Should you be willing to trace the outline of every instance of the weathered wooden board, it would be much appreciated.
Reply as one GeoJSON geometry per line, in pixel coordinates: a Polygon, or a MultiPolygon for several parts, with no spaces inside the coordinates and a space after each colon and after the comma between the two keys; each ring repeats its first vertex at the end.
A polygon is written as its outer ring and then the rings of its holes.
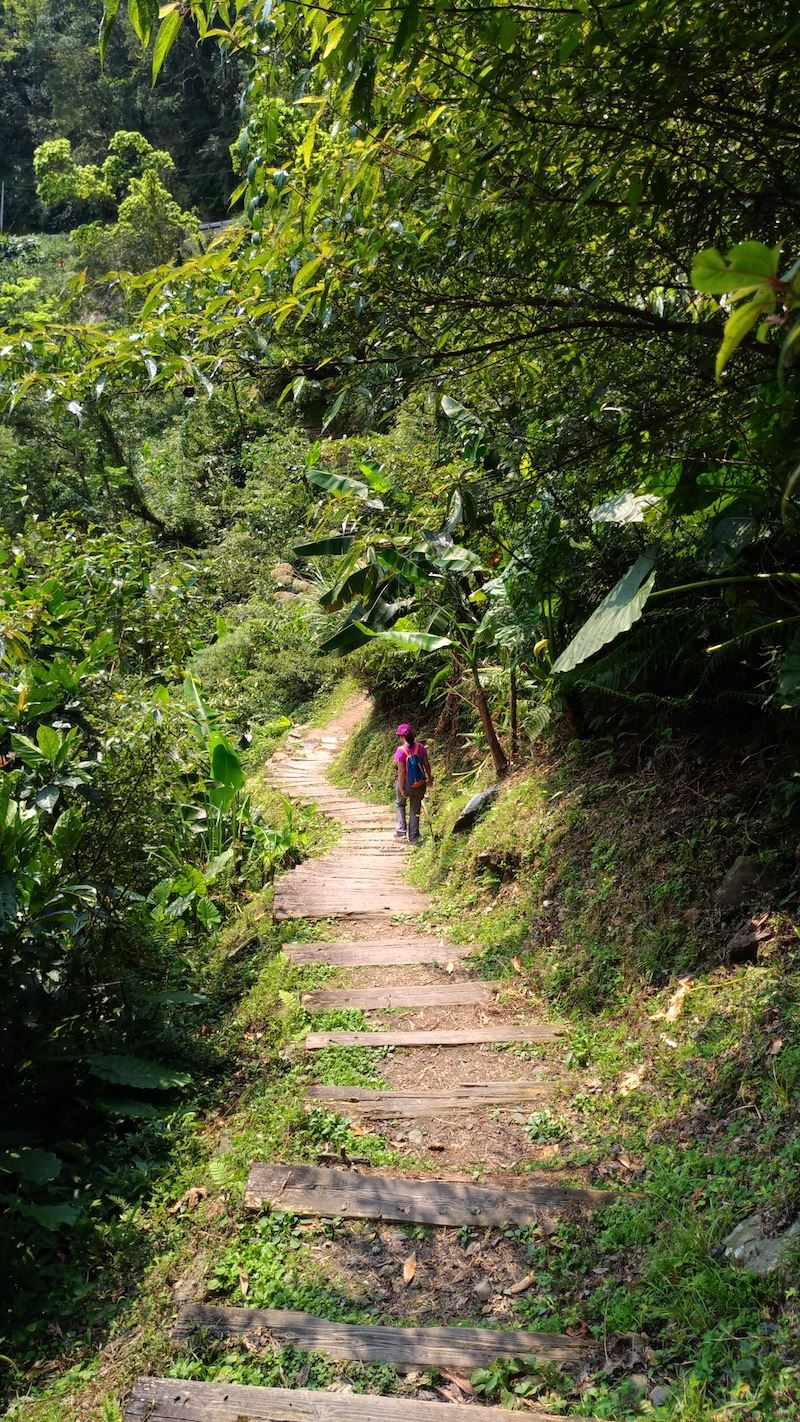
{"type": "MultiPolygon", "coordinates": [[[[286,1389],[156,1378],[142,1378],[135,1383],[125,1413],[125,1422],[444,1422],[442,1403],[402,1398],[286,1389]]],[[[471,1404],[447,1405],[447,1422],[503,1422],[509,1413],[471,1404]]],[[[564,1417],[538,1411],[533,1414],[534,1422],[569,1422],[564,1417]]]]}
{"type": "Polygon", "coordinates": [[[517,1187],[492,1187],[457,1181],[417,1180],[356,1173],[345,1169],[255,1163],[250,1169],[244,1205],[253,1210],[267,1205],[296,1214],[345,1219],[374,1219],[442,1226],[482,1226],[503,1228],[534,1223],[542,1210],[596,1208],[610,1202],[613,1196],[606,1192],[551,1183],[517,1187]]]}
{"type": "Polygon", "coordinates": [[[392,1117],[417,1118],[434,1116],[445,1117],[452,1113],[485,1109],[512,1109],[515,1105],[547,1098],[551,1093],[549,1085],[543,1081],[527,1082],[502,1082],[455,1087],[444,1090],[412,1094],[363,1088],[313,1085],[306,1088],[305,1097],[312,1101],[321,1101],[342,1114],[366,1116],[383,1119],[392,1117]]]}
{"type": "Polygon", "coordinates": [[[395,965],[457,961],[471,950],[462,946],[443,944],[434,938],[428,941],[412,938],[393,938],[388,936],[379,941],[368,940],[344,942],[293,942],[282,945],[284,954],[295,964],[327,964],[337,966],[356,966],[395,965]]]}
{"type": "Polygon", "coordinates": [[[312,1010],[338,1007],[368,1010],[386,1010],[395,1008],[481,1004],[488,1005],[494,1001],[494,990],[501,984],[487,981],[469,981],[364,989],[318,989],[302,995],[301,1002],[312,1010]]]}
{"type": "Polygon", "coordinates": [[[484,1043],[497,1044],[516,1042],[546,1043],[559,1039],[565,1029],[543,1024],[526,1026],[503,1025],[460,1029],[442,1029],[375,1032],[362,1031],[321,1031],[307,1034],[303,1044],[306,1050],[319,1050],[329,1046],[363,1046],[380,1048],[393,1047],[408,1048],[437,1046],[450,1047],[484,1043]]]}
{"type": "Polygon", "coordinates": [[[299,1312],[263,1309],[226,1308],[190,1303],[180,1308],[174,1330],[175,1339],[186,1339],[199,1329],[228,1339],[247,1335],[255,1341],[261,1333],[265,1342],[277,1337],[307,1352],[323,1353],[335,1360],[352,1360],[368,1363],[388,1363],[411,1368],[435,1366],[474,1368],[491,1365],[499,1357],[533,1356],[540,1361],[572,1365],[594,1350],[583,1341],[562,1335],[534,1333],[519,1330],[493,1330],[468,1327],[430,1327],[398,1328],[382,1325],[345,1325],[299,1312]]]}

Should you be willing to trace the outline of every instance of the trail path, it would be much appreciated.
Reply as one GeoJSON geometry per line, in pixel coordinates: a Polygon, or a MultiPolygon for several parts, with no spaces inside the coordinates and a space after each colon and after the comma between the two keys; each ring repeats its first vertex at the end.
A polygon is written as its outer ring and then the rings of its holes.
{"type": "Polygon", "coordinates": [[[429,1367],[458,1370],[439,1385],[405,1399],[141,1378],[128,1405],[125,1422],[286,1422],[292,1418],[324,1422],[472,1422],[509,1414],[475,1404],[463,1375],[503,1357],[532,1356],[580,1376],[597,1364],[595,1344],[584,1338],[527,1331],[513,1325],[516,1300],[535,1288],[524,1247],[513,1238],[512,1228],[536,1223],[549,1230],[556,1219],[602,1207],[610,1198],[578,1177],[544,1169],[524,1128],[529,1116],[570,1080],[562,1065],[566,1042],[559,1028],[537,1019],[519,988],[478,979],[466,948],[457,948],[416,926],[429,900],[406,882],[408,846],[394,838],[392,810],[360,801],[328,780],[330,764],[369,706],[357,697],[324,730],[295,735],[270,764],[267,780],[301,802],[315,803],[342,826],[342,836],[329,854],[308,861],[277,882],[273,912],[281,920],[332,920],[332,941],[288,943],[284,951],[296,962],[329,963],[337,974],[331,986],[306,995],[307,1008],[358,1007],[369,1014],[367,1031],[311,1031],[303,1044],[309,1053],[334,1044],[390,1047],[380,1069],[387,1086],[380,1090],[317,1084],[305,1089],[309,1108],[322,1104],[357,1124],[363,1121],[419,1162],[414,1170],[378,1170],[329,1150],[315,1167],[253,1161],[244,1206],[259,1211],[271,1206],[303,1216],[335,1220],[337,1226],[319,1247],[325,1266],[382,1316],[379,1326],[347,1325],[297,1312],[184,1304],[179,1311],[174,1336],[183,1340],[198,1329],[223,1338],[245,1338],[254,1352],[280,1341],[340,1359],[387,1363],[416,1374],[429,1367]],[[432,1227],[411,1239],[407,1231],[414,1225],[432,1227]],[[463,1327],[464,1318],[485,1320],[481,1327],[463,1327]]]}

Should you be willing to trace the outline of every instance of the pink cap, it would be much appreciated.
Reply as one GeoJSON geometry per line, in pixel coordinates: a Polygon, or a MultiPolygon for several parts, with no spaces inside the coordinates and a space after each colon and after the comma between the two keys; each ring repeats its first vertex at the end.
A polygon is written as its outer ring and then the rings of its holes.
{"type": "Polygon", "coordinates": [[[412,733],[412,726],[408,723],[402,723],[397,727],[396,734],[399,737],[412,733]]]}

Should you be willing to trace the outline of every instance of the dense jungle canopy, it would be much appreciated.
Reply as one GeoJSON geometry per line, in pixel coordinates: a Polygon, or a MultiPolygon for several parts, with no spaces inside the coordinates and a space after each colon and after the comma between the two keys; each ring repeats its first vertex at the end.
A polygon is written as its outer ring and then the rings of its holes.
{"type": "MultiPolygon", "coordinates": [[[[227,922],[308,849],[311,817],[259,798],[246,776],[350,669],[385,710],[421,709],[470,774],[502,780],[548,743],[691,745],[691,757],[757,760],[773,820],[765,842],[792,912],[800,693],[800,453],[796,364],[800,278],[800,21],[786,0],[581,0],[526,3],[252,0],[0,0],[0,177],[5,191],[0,253],[0,1028],[0,1192],[9,1223],[0,1262],[17,1295],[5,1316],[18,1372],[42,1355],[42,1298],[54,1287],[78,1313],[98,1271],[134,1237],[130,1201],[143,1200],[170,1149],[195,1150],[194,1114],[234,1051],[221,1025],[235,993],[219,943],[227,922]],[[193,1080],[204,1084],[193,1107],[166,1109],[193,1080]],[[199,1006],[215,1028],[199,1036],[190,1014],[199,1006]]],[[[640,979],[663,986],[677,967],[656,952],[640,979]]],[[[711,1365],[712,1391],[731,1382],[711,1365]]]]}

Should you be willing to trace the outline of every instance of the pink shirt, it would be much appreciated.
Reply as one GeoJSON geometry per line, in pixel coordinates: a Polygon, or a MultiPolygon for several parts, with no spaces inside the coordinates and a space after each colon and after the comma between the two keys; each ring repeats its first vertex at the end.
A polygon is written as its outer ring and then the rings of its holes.
{"type": "Polygon", "coordinates": [[[413,748],[408,746],[406,743],[398,747],[394,754],[394,759],[398,764],[402,764],[410,753],[415,752],[422,757],[427,757],[427,751],[425,745],[418,741],[413,748]]]}

